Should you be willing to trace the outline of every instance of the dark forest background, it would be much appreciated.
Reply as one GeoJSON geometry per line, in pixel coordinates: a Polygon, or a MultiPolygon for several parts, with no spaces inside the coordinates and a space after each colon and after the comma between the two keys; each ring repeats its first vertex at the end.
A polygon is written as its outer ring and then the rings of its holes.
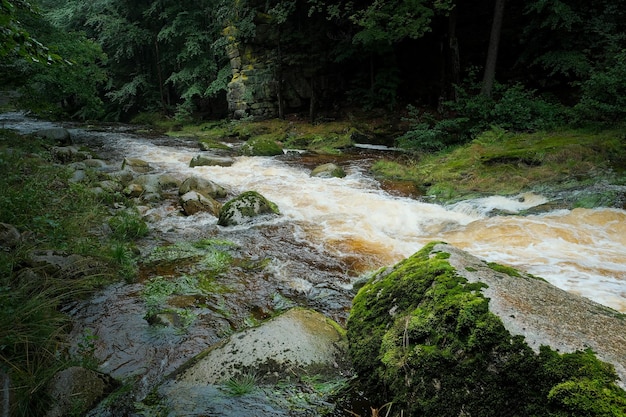
{"type": "Polygon", "coordinates": [[[186,120],[229,117],[225,94],[232,76],[227,44],[235,42],[239,45],[261,43],[279,94],[288,75],[297,73],[312,92],[295,106],[281,108],[280,115],[311,111],[314,103],[316,113],[339,113],[347,107],[409,115],[413,124],[406,140],[437,148],[493,125],[516,130],[533,130],[569,123],[617,123],[626,115],[626,1],[536,0],[529,1],[479,0],[469,2],[449,0],[309,0],[305,1],[213,0],[178,1],[78,0],[2,0],[2,40],[0,75],[5,85],[17,86],[30,107],[76,119],[128,121],[145,112],[186,120]]]}

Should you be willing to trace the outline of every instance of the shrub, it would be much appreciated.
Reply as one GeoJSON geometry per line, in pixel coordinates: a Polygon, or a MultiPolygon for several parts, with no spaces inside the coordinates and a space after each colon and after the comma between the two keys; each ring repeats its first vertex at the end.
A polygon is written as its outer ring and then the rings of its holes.
{"type": "Polygon", "coordinates": [[[552,128],[565,123],[565,109],[560,105],[536,96],[535,91],[527,89],[519,84],[510,86],[497,85],[493,97],[487,97],[470,90],[459,90],[459,101],[444,103],[445,114],[452,115],[447,118],[438,118],[426,112],[421,112],[413,107],[409,107],[409,117],[410,129],[398,139],[398,147],[428,151],[437,151],[449,146],[468,142],[479,134],[494,127],[519,132],[529,132],[552,128]]]}
{"type": "Polygon", "coordinates": [[[589,79],[582,83],[581,89],[582,95],[580,100],[574,109],[579,122],[594,121],[607,123],[616,122],[622,120],[626,117],[626,51],[623,51],[616,55],[611,64],[602,69],[594,71],[591,75],[589,79]]]}

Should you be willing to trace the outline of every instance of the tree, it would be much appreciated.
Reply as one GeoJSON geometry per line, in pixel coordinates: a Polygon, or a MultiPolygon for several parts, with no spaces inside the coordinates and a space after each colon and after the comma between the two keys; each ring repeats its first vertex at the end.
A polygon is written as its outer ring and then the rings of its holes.
{"type": "Polygon", "coordinates": [[[505,0],[496,0],[495,4],[489,44],[482,85],[481,94],[487,97],[491,97],[494,82],[498,52],[503,18],[504,16],[505,0]]]}
{"type": "Polygon", "coordinates": [[[30,3],[24,0],[1,0],[0,5],[0,57],[12,56],[16,56],[26,57],[34,61],[44,60],[50,63],[57,62],[61,60],[60,56],[50,53],[46,47],[26,31],[17,18],[18,12],[24,12],[34,14],[36,13],[30,3]]]}

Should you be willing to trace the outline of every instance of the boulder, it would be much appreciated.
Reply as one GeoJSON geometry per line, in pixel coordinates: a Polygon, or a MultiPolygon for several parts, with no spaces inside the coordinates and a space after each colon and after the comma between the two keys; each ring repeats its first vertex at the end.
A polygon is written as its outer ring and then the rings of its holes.
{"type": "Polygon", "coordinates": [[[328,163],[315,167],[317,168],[313,169],[310,175],[312,177],[333,178],[342,178],[346,176],[345,170],[337,165],[333,163],[328,163]]]}
{"type": "Polygon", "coordinates": [[[242,155],[255,156],[274,156],[283,154],[283,150],[281,146],[272,138],[267,136],[259,136],[251,138],[242,145],[240,152],[242,155]]]}
{"type": "Polygon", "coordinates": [[[5,223],[0,223],[0,249],[11,249],[15,247],[19,244],[21,236],[18,230],[13,226],[9,224],[5,223]]]}
{"type": "Polygon", "coordinates": [[[74,279],[90,276],[101,275],[109,272],[107,265],[94,258],[76,254],[69,254],[62,251],[50,250],[34,250],[29,253],[26,262],[26,266],[33,268],[38,273],[51,276],[58,276],[59,278],[74,279]]]}
{"type": "Polygon", "coordinates": [[[135,183],[131,183],[124,188],[123,193],[125,195],[130,198],[136,198],[141,197],[144,192],[145,192],[144,187],[140,185],[135,183]]]}
{"type": "Polygon", "coordinates": [[[359,291],[354,300],[347,326],[350,353],[367,395],[376,403],[393,402],[394,412],[407,415],[472,416],[532,415],[539,416],[570,415],[622,415],[626,409],[626,393],[623,389],[626,378],[626,319],[624,315],[584,298],[559,289],[544,280],[501,265],[486,263],[450,245],[431,243],[414,255],[389,268],[381,269],[359,291]]]}
{"type": "Polygon", "coordinates": [[[290,310],[256,327],[241,331],[200,354],[178,373],[159,387],[158,393],[163,400],[160,406],[168,409],[170,415],[237,417],[241,416],[254,417],[271,416],[275,417],[328,415],[330,405],[321,394],[302,381],[314,381],[318,385],[341,386],[349,372],[345,358],[346,345],[345,332],[333,321],[314,311],[297,308],[290,310]],[[245,384],[244,392],[233,391],[232,386],[245,384]]]}
{"type": "Polygon", "coordinates": [[[203,166],[221,166],[226,167],[230,166],[234,163],[234,159],[230,157],[225,157],[205,155],[196,155],[190,162],[190,167],[203,166]]]}
{"type": "Polygon", "coordinates": [[[74,366],[63,370],[55,374],[48,385],[47,392],[53,402],[53,404],[44,416],[49,417],[62,417],[72,415],[82,415],[95,406],[97,402],[113,390],[117,384],[110,376],[78,366],[74,366]]]}
{"type": "Polygon", "coordinates": [[[218,198],[223,198],[227,196],[227,191],[221,186],[217,184],[210,180],[199,177],[189,177],[182,182],[179,189],[179,195],[183,195],[191,191],[195,191],[207,197],[218,198]]]}
{"type": "Polygon", "coordinates": [[[186,215],[192,215],[201,212],[206,212],[210,213],[216,217],[219,215],[221,207],[220,203],[210,197],[207,197],[195,191],[189,191],[180,197],[180,204],[183,210],[186,215]]]}
{"type": "Polygon", "coordinates": [[[253,191],[248,191],[239,195],[226,203],[220,210],[218,224],[222,226],[230,226],[248,223],[260,216],[274,216],[280,213],[276,204],[268,200],[263,196],[257,192],[253,191]]]}
{"type": "Polygon", "coordinates": [[[70,133],[67,129],[58,127],[60,128],[51,128],[39,130],[33,133],[34,135],[44,139],[49,140],[53,142],[58,145],[64,146],[73,144],[70,133]]]}
{"type": "Polygon", "coordinates": [[[58,162],[65,164],[67,163],[84,161],[92,158],[92,155],[88,152],[80,150],[77,146],[55,146],[50,149],[50,153],[53,159],[58,162]]]}
{"type": "Polygon", "coordinates": [[[254,374],[261,379],[267,378],[275,380],[288,375],[295,370],[304,374],[311,372],[318,375],[336,374],[341,366],[345,364],[345,335],[340,326],[321,314],[308,309],[294,308],[256,327],[244,330],[199,355],[200,359],[177,377],[178,383],[207,384],[217,384],[246,373],[254,374]]]}
{"type": "Polygon", "coordinates": [[[147,173],[153,170],[149,163],[143,160],[135,158],[125,158],[122,164],[122,170],[126,169],[130,169],[136,173],[147,173]]]}
{"type": "Polygon", "coordinates": [[[141,191],[142,199],[145,201],[159,199],[163,190],[174,189],[180,186],[180,181],[176,178],[169,174],[143,174],[134,178],[127,188],[133,187],[141,191]],[[154,196],[149,199],[145,199],[145,195],[154,196]]]}

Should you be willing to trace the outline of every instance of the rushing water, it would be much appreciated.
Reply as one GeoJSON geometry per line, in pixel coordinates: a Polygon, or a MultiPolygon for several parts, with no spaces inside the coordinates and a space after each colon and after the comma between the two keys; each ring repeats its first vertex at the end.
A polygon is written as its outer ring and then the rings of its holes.
{"type": "MultiPolygon", "coordinates": [[[[254,189],[278,204],[283,216],[277,222],[291,222],[297,225],[303,239],[336,252],[338,256],[365,259],[367,264],[354,266],[357,272],[388,265],[414,253],[431,240],[442,240],[460,247],[486,260],[513,266],[544,278],[560,288],[577,293],[626,313],[626,211],[610,208],[562,210],[527,216],[513,215],[518,212],[547,202],[541,195],[528,194],[507,198],[497,196],[468,201],[447,207],[422,202],[413,198],[393,196],[382,190],[379,184],[368,176],[362,161],[346,164],[347,177],[342,179],[310,178],[310,170],[290,160],[264,157],[238,157],[231,167],[189,167],[189,161],[199,153],[197,149],[180,145],[162,146],[130,136],[119,137],[114,146],[127,155],[143,159],[164,170],[182,177],[198,175],[211,179],[235,193],[254,189]],[[494,210],[508,215],[488,216],[494,210]]],[[[184,227],[179,217],[166,217],[158,228],[184,227]]],[[[205,217],[204,222],[214,223],[217,219],[205,217]]]]}
{"type": "MultiPolygon", "coordinates": [[[[283,215],[274,222],[292,224],[297,238],[330,251],[345,259],[355,259],[354,270],[358,273],[391,264],[416,252],[427,242],[442,239],[486,260],[513,266],[544,278],[555,285],[626,313],[626,211],[612,208],[592,209],[558,210],[540,214],[522,216],[515,213],[548,202],[543,196],[528,194],[506,198],[497,196],[467,201],[446,207],[388,193],[366,173],[368,160],[357,159],[343,163],[348,175],[343,179],[310,178],[310,167],[295,159],[276,157],[237,157],[233,166],[189,167],[190,160],[200,152],[191,140],[149,139],[117,131],[117,133],[92,133],[92,137],[99,137],[102,152],[119,156],[141,158],[162,171],[168,172],[182,179],[192,175],[203,176],[225,187],[233,194],[249,190],[256,190],[278,205],[283,215]],[[508,214],[488,215],[492,212],[508,214]]],[[[216,218],[196,216],[190,218],[162,213],[153,227],[161,231],[216,225],[216,218]]],[[[5,115],[1,121],[7,127],[29,131],[43,126],[29,119],[5,115]]],[[[82,131],[73,131],[74,135],[80,137],[82,131]]]]}

